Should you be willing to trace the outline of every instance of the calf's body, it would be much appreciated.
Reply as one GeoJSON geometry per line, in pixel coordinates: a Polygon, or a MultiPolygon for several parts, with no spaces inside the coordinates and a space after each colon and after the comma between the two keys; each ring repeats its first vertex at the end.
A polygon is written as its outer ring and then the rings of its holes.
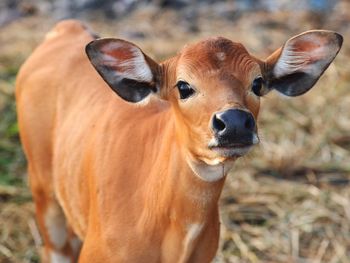
{"type": "Polygon", "coordinates": [[[45,244],[45,260],[49,262],[173,262],[210,262],[216,253],[219,235],[218,201],[225,177],[235,159],[246,152],[257,140],[255,120],[259,109],[259,97],[263,91],[256,92],[256,85],[265,79],[265,92],[273,88],[292,96],[300,95],[311,87],[338,52],[341,42],[330,33],[310,33],[327,44],[325,63],[318,63],[319,75],[308,69],[309,64],[286,66],[287,55],[280,50],[264,62],[251,57],[242,46],[223,39],[212,39],[187,49],[181,54],[159,65],[147,57],[136,46],[124,41],[107,39],[93,42],[87,50],[91,63],[85,53],[85,46],[95,39],[84,26],[77,21],[64,21],[56,26],[21,68],[17,81],[16,95],[21,139],[28,162],[31,188],[36,206],[37,221],[45,244]],[[305,70],[303,77],[310,75],[308,86],[292,94],[290,74],[305,70]],[[273,80],[273,70],[279,67],[278,74],[288,74],[287,91],[271,84],[281,84],[282,77],[278,76],[279,83],[273,80]],[[130,95],[128,87],[137,90],[137,95],[130,95]],[[244,125],[236,126],[237,118],[244,120],[244,125]],[[242,138],[246,136],[242,143],[237,136],[238,128],[242,138]],[[228,135],[229,125],[233,127],[228,135]],[[112,89],[120,96],[115,96],[112,89]],[[95,67],[102,77],[97,74],[95,67]]]}
{"type": "MultiPolygon", "coordinates": [[[[151,101],[146,109],[127,103],[116,97],[97,74],[88,60],[84,51],[85,45],[94,39],[85,28],[74,22],[67,22],[58,26],[52,35],[47,37],[22,68],[18,78],[17,97],[22,143],[29,162],[30,184],[39,212],[39,224],[44,228],[49,241],[63,255],[69,255],[67,248],[68,236],[61,246],[56,246],[53,232],[58,231],[66,231],[61,222],[50,227],[50,210],[59,210],[60,205],[67,219],[67,223],[84,243],[84,257],[80,262],[144,262],[145,257],[151,262],[176,262],[181,258],[186,262],[206,262],[215,255],[218,237],[218,218],[217,203],[223,180],[212,185],[202,181],[195,176],[186,176],[191,172],[189,167],[181,165],[184,161],[174,133],[174,123],[169,105],[151,101]],[[196,240],[205,228],[206,243],[196,244],[196,240]],[[31,69],[36,64],[35,71],[31,69]]],[[[55,215],[61,211],[52,211],[55,215]]]]}

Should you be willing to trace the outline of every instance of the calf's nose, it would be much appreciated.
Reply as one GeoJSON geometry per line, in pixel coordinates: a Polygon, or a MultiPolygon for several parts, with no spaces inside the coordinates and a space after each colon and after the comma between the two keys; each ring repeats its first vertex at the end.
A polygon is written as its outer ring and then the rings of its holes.
{"type": "Polygon", "coordinates": [[[251,143],[252,138],[255,131],[256,127],[255,121],[253,115],[249,112],[238,109],[230,109],[225,111],[217,113],[213,116],[212,121],[212,129],[215,135],[219,141],[223,141],[226,143],[234,143],[241,144],[251,143]]]}

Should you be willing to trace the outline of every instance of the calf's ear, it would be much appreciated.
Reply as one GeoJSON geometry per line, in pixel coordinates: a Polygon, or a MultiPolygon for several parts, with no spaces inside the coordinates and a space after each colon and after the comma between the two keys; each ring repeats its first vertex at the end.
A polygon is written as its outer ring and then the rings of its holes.
{"type": "Polygon", "coordinates": [[[339,34],[335,32],[323,30],[313,30],[305,32],[290,39],[280,48],[270,55],[262,65],[262,71],[265,82],[265,92],[274,89],[287,96],[299,96],[311,89],[339,52],[344,38],[339,34]]]}
{"type": "Polygon", "coordinates": [[[146,55],[144,54],[140,48],[133,44],[124,40],[109,38],[104,38],[92,41],[87,45],[85,50],[90,61],[96,70],[110,87],[123,99],[129,102],[139,102],[147,97],[152,93],[159,93],[159,65],[146,55]]]}

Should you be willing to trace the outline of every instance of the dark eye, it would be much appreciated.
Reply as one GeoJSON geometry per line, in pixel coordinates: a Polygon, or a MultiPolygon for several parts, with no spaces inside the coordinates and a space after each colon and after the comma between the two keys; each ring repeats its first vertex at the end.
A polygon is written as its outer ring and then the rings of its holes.
{"type": "Polygon", "coordinates": [[[258,77],[256,78],[255,78],[252,84],[252,90],[254,94],[258,96],[262,96],[261,91],[263,82],[263,78],[262,77],[258,77]]]}
{"type": "Polygon", "coordinates": [[[191,88],[190,84],[184,81],[178,81],[176,85],[179,91],[180,95],[180,99],[186,99],[188,98],[195,93],[195,90],[192,88],[191,88]]]}

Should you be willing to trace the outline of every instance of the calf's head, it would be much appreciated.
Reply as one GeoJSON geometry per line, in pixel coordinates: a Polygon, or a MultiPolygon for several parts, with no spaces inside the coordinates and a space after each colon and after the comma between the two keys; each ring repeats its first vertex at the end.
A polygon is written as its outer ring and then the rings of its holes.
{"type": "Polygon", "coordinates": [[[219,165],[243,155],[254,145],[259,142],[257,131],[257,121],[260,103],[260,97],[274,89],[287,96],[299,96],[310,90],[336,56],[342,44],[342,37],[335,32],[318,30],[303,33],[292,38],[265,60],[260,60],[250,55],[242,45],[221,37],[211,38],[195,44],[186,46],[181,52],[174,57],[158,65],[135,45],[127,41],[116,39],[100,39],[93,41],[87,45],[86,52],[92,64],[107,83],[121,98],[132,103],[141,103],[147,107],[146,101],[153,97],[168,101],[172,108],[174,114],[178,138],[188,155],[190,160],[212,166],[219,165]]]}

